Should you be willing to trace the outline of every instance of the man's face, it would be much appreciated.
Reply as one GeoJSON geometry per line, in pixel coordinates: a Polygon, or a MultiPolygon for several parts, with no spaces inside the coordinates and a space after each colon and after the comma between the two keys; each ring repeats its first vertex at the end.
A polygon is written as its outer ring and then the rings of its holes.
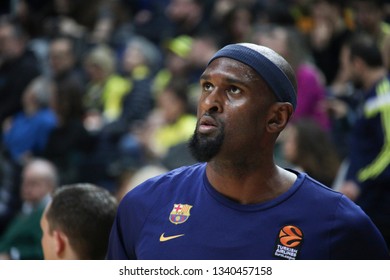
{"type": "Polygon", "coordinates": [[[343,76],[348,80],[352,82],[357,88],[361,88],[361,82],[360,71],[356,65],[354,64],[354,60],[355,59],[351,58],[351,55],[349,47],[345,46],[344,46],[341,51],[341,65],[343,73],[343,76]]]}
{"type": "Polygon", "coordinates": [[[178,120],[180,116],[182,116],[185,112],[185,106],[184,101],[177,97],[175,93],[170,89],[165,89],[158,97],[158,106],[160,109],[162,113],[163,118],[169,123],[173,123],[178,120]]]}
{"type": "Polygon", "coordinates": [[[50,45],[49,56],[49,60],[50,66],[55,75],[58,75],[72,68],[74,64],[74,60],[73,55],[71,49],[72,47],[68,41],[63,40],[59,40],[54,42],[53,42],[51,46],[50,45]]]}
{"type": "Polygon", "coordinates": [[[240,160],[243,160],[253,152],[253,149],[258,150],[261,146],[262,137],[265,127],[265,117],[268,106],[274,101],[264,81],[258,76],[254,70],[244,64],[229,58],[218,58],[211,63],[204,72],[201,77],[200,83],[202,91],[198,106],[198,121],[194,135],[190,142],[190,147],[194,157],[200,161],[209,161],[216,156],[230,160],[235,157],[240,160]]]}
{"type": "Polygon", "coordinates": [[[33,166],[28,166],[25,171],[24,169],[21,190],[21,196],[24,201],[29,202],[35,204],[39,203],[45,196],[51,192],[52,188],[48,179],[38,170],[33,166]]]}
{"type": "Polygon", "coordinates": [[[383,19],[383,12],[379,7],[374,4],[376,3],[370,3],[369,1],[365,0],[363,1],[356,1],[353,8],[356,24],[364,30],[368,32],[376,32],[379,24],[383,19]]]}
{"type": "Polygon", "coordinates": [[[18,56],[20,53],[22,42],[22,40],[17,38],[13,33],[13,29],[10,25],[7,25],[0,27],[0,58],[8,60],[18,56]]]}

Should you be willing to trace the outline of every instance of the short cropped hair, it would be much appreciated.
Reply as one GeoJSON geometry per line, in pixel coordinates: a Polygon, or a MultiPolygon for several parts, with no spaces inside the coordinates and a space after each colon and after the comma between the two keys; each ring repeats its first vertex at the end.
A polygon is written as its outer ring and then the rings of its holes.
{"type": "Polygon", "coordinates": [[[350,57],[355,58],[357,57],[362,59],[367,65],[374,68],[378,67],[382,67],[384,65],[383,58],[382,54],[377,42],[370,36],[364,33],[358,33],[350,38],[346,43],[350,50],[350,57]]]}
{"type": "Polygon", "coordinates": [[[52,232],[57,229],[62,231],[68,237],[70,245],[76,253],[80,259],[93,260],[104,259],[107,251],[109,235],[116,214],[117,206],[117,201],[106,189],[90,184],[74,184],[61,187],[54,193],[52,201],[47,211],[46,215],[49,226],[49,231],[52,232]]]}
{"type": "Polygon", "coordinates": [[[57,188],[59,180],[58,175],[58,171],[55,165],[50,161],[44,158],[42,158],[36,157],[27,162],[23,169],[25,170],[29,169],[33,169],[35,174],[38,175],[50,185],[53,189],[53,190],[57,188]]]}
{"type": "Polygon", "coordinates": [[[106,75],[109,75],[115,72],[116,64],[117,63],[115,55],[111,47],[107,45],[98,45],[94,47],[93,47],[90,51],[86,56],[85,61],[90,64],[94,65],[103,70],[106,75]]]}
{"type": "Polygon", "coordinates": [[[43,76],[40,76],[32,80],[30,85],[34,95],[39,108],[47,108],[49,105],[49,101],[54,89],[54,84],[48,79],[43,76]]]}

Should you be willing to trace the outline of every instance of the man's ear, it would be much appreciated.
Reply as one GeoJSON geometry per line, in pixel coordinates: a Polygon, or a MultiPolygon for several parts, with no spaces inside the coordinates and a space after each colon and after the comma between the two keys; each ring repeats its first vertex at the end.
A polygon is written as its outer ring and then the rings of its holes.
{"type": "Polygon", "coordinates": [[[64,253],[67,245],[67,238],[63,232],[56,230],[54,230],[53,233],[54,238],[55,242],[55,252],[57,256],[61,259],[61,255],[62,257],[64,253]]]}
{"type": "Polygon", "coordinates": [[[291,103],[285,102],[277,102],[273,104],[272,104],[268,112],[267,121],[266,125],[268,133],[280,133],[286,126],[290,118],[293,113],[293,107],[291,103]]]}

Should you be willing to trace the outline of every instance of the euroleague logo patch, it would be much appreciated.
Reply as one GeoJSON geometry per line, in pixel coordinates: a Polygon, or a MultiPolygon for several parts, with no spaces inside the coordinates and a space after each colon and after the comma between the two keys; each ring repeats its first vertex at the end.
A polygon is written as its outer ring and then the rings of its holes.
{"type": "Polygon", "coordinates": [[[303,240],[303,233],[301,229],[296,226],[292,225],[286,225],[280,229],[279,234],[277,238],[275,251],[274,256],[286,259],[293,260],[298,257],[303,240]]]}

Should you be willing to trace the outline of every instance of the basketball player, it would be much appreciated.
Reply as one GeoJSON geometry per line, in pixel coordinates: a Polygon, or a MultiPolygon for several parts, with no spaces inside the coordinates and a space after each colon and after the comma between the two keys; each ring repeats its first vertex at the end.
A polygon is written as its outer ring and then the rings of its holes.
{"type": "Polygon", "coordinates": [[[291,67],[281,56],[266,47],[245,43],[228,45],[214,55],[200,78],[201,94],[198,106],[198,123],[189,145],[194,156],[202,163],[180,168],[146,181],[128,193],[121,202],[110,236],[108,259],[341,259],[389,259],[389,254],[382,236],[367,215],[349,199],[312,179],[305,174],[292,170],[283,169],[273,162],[273,149],[278,135],[286,126],[296,106],[296,81],[291,67]]]}

